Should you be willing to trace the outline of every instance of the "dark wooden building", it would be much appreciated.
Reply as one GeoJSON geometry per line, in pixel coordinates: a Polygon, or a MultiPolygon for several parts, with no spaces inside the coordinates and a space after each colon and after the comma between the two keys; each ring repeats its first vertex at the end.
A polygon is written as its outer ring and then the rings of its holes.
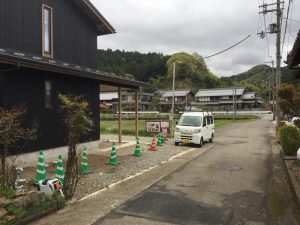
{"type": "Polygon", "coordinates": [[[92,133],[84,141],[99,140],[99,89],[101,84],[130,88],[135,90],[139,89],[140,82],[97,71],[97,36],[101,35],[112,34],[115,30],[93,5],[87,0],[28,0],[24,1],[16,0],[0,0],[0,107],[9,108],[15,105],[25,105],[28,111],[25,119],[26,123],[37,119],[39,126],[38,137],[36,141],[27,151],[53,148],[66,145],[66,131],[61,114],[59,112],[59,103],[57,97],[58,93],[80,95],[84,96],[89,103],[93,119],[96,126],[92,133]]]}
{"type": "Polygon", "coordinates": [[[288,66],[290,69],[297,70],[296,77],[298,79],[300,79],[300,29],[299,31],[292,50],[289,54],[287,60],[288,66]]]}

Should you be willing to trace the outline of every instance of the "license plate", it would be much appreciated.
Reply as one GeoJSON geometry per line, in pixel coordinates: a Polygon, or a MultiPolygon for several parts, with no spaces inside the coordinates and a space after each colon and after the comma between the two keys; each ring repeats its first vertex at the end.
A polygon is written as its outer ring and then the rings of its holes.
{"type": "Polygon", "coordinates": [[[188,139],[183,139],[183,143],[188,144],[186,143],[190,143],[190,140],[188,139]]]}

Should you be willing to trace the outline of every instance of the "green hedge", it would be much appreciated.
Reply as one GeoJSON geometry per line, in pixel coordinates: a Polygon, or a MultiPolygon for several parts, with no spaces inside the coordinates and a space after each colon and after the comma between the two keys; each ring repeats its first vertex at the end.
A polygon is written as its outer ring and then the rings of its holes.
{"type": "Polygon", "coordinates": [[[293,126],[285,126],[281,128],[279,133],[280,135],[280,144],[285,155],[294,155],[300,147],[300,130],[293,126]]]}

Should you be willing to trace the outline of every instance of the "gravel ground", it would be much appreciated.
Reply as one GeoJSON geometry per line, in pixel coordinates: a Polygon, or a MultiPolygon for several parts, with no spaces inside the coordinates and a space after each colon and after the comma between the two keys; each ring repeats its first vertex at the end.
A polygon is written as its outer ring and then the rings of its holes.
{"type": "MultiPolygon", "coordinates": [[[[99,154],[88,154],[88,158],[89,168],[93,173],[81,176],[76,189],[74,197],[71,202],[74,202],[96,191],[106,187],[111,184],[117,182],[151,167],[158,165],[174,156],[195,146],[189,145],[174,146],[171,140],[166,144],[158,148],[158,151],[149,151],[148,148],[149,139],[144,139],[140,145],[142,156],[138,157],[133,156],[135,149],[135,145],[128,147],[117,149],[117,158],[120,163],[114,166],[106,164],[108,163],[110,157],[111,151],[101,151],[101,150],[112,147],[112,142],[105,142],[100,144],[99,154]]],[[[24,169],[24,173],[22,177],[27,179],[28,181],[34,179],[36,171],[36,167],[28,167],[24,169]]],[[[55,178],[56,168],[55,166],[50,163],[47,169],[47,178],[55,178]]],[[[66,159],[64,159],[64,168],[66,165],[66,159]]],[[[31,189],[35,189],[37,188],[31,185],[31,189]]]]}
{"type": "Polygon", "coordinates": [[[120,162],[118,165],[114,166],[106,164],[110,156],[110,152],[102,152],[97,155],[89,155],[89,165],[90,169],[95,172],[90,174],[82,176],[78,184],[74,197],[73,201],[79,200],[85,196],[94,192],[100,189],[104,188],[113,183],[117,182],[151,167],[158,165],[163,162],[167,160],[173,156],[185,151],[186,151],[192,147],[187,145],[183,146],[176,146],[169,144],[165,144],[164,146],[160,147],[158,151],[151,151],[147,150],[148,145],[141,143],[142,157],[136,157],[132,155],[135,149],[135,146],[133,146],[117,150],[117,158],[120,162]]]}

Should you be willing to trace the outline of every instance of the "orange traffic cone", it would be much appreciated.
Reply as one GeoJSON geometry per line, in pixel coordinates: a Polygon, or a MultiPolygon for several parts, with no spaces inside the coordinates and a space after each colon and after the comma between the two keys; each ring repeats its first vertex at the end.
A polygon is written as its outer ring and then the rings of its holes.
{"type": "Polygon", "coordinates": [[[165,142],[169,139],[167,139],[167,134],[168,133],[164,132],[164,140],[165,142]]]}
{"type": "Polygon", "coordinates": [[[148,148],[148,150],[155,151],[159,150],[158,149],[156,145],[156,137],[154,134],[151,146],[148,148]]]}

